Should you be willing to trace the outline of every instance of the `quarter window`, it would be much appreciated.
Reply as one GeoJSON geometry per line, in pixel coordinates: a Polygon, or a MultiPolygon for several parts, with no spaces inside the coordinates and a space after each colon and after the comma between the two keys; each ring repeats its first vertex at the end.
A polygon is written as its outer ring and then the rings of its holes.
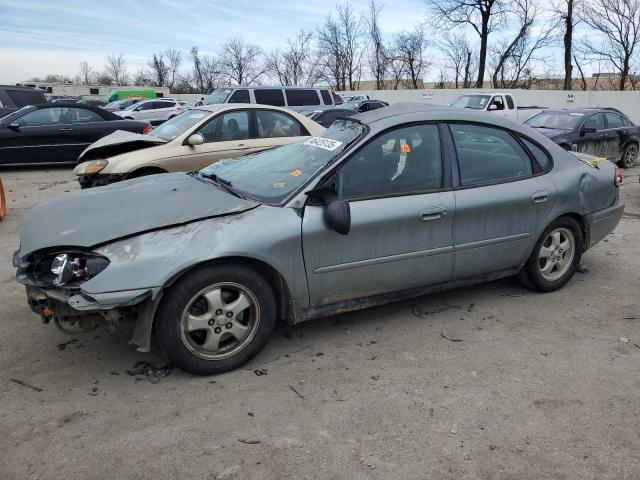
{"type": "Polygon", "coordinates": [[[527,147],[534,157],[537,163],[544,172],[550,164],[550,160],[548,154],[535,144],[526,139],[521,138],[527,147]]]}
{"type": "Polygon", "coordinates": [[[396,129],[373,140],[353,155],[337,174],[337,190],[343,198],[362,198],[379,196],[398,195],[439,189],[442,185],[442,167],[440,143],[437,125],[426,124],[396,129]]]}
{"type": "Polygon", "coordinates": [[[296,136],[307,135],[306,130],[303,134],[303,128],[301,124],[289,116],[283,113],[266,110],[256,110],[257,134],[257,138],[291,137],[296,136]]]}
{"type": "Polygon", "coordinates": [[[514,179],[531,175],[532,171],[531,161],[526,152],[515,139],[508,132],[499,129],[467,124],[451,124],[450,128],[454,140],[462,185],[470,185],[514,179]]]}
{"type": "Polygon", "coordinates": [[[594,128],[597,130],[601,130],[605,128],[603,115],[600,113],[592,115],[584,122],[583,127],[588,128],[594,128]]]}
{"type": "Polygon", "coordinates": [[[287,89],[286,94],[288,106],[305,106],[320,105],[320,100],[318,94],[316,90],[298,89],[287,89]]]}
{"type": "Polygon", "coordinates": [[[218,116],[203,126],[198,131],[203,137],[206,143],[225,141],[244,140],[249,138],[249,116],[247,111],[233,111],[218,116]]]}
{"type": "Polygon", "coordinates": [[[240,89],[242,90],[236,90],[232,95],[228,101],[228,103],[251,103],[249,93],[249,91],[245,89],[240,89]]]}
{"type": "Polygon", "coordinates": [[[254,92],[256,103],[260,104],[278,106],[285,106],[283,91],[280,89],[255,89],[254,92]]]}

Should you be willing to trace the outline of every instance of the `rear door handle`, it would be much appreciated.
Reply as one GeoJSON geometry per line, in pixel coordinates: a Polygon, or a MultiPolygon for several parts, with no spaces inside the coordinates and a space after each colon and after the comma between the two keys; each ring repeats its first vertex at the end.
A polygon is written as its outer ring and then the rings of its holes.
{"type": "Polygon", "coordinates": [[[248,149],[251,147],[245,144],[238,144],[237,147],[238,150],[243,150],[248,149]]]}
{"type": "Polygon", "coordinates": [[[543,203],[547,201],[548,200],[549,192],[547,191],[541,191],[534,193],[531,197],[531,199],[533,203],[543,203]]]}
{"type": "Polygon", "coordinates": [[[60,128],[60,131],[67,132],[73,131],[73,128],[60,128]]]}
{"type": "Polygon", "coordinates": [[[420,212],[420,221],[432,221],[440,219],[446,215],[447,211],[446,207],[442,206],[437,206],[439,207],[428,208],[420,212]]]}

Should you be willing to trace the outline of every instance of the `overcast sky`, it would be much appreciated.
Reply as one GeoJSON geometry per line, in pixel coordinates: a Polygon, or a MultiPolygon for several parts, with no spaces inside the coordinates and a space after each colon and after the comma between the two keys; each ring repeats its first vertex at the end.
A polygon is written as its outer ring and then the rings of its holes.
{"type": "MultiPolygon", "coordinates": [[[[223,41],[235,35],[240,35],[250,42],[258,44],[265,49],[281,46],[301,29],[315,29],[334,8],[335,2],[323,0],[238,0],[230,1],[183,0],[0,0],[0,83],[12,83],[51,73],[73,76],[78,72],[78,63],[85,60],[95,69],[102,69],[109,53],[124,53],[130,74],[142,66],[152,54],[168,47],[178,48],[187,53],[193,45],[197,45],[202,53],[213,53],[223,41]]],[[[389,40],[394,32],[407,29],[426,19],[426,9],[423,0],[382,0],[383,10],[380,20],[383,33],[389,40]]],[[[356,11],[366,11],[369,0],[350,0],[356,11]]],[[[562,66],[558,63],[556,70],[560,71],[562,66]]]]}

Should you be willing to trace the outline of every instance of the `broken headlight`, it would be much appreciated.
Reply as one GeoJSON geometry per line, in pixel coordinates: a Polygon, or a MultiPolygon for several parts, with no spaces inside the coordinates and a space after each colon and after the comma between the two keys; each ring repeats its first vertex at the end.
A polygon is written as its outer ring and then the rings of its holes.
{"type": "Polygon", "coordinates": [[[85,175],[92,175],[96,174],[100,172],[109,164],[108,160],[104,159],[93,160],[84,162],[75,167],[73,173],[78,176],[85,175]]]}
{"type": "Polygon", "coordinates": [[[105,257],[93,253],[77,252],[69,252],[67,253],[59,253],[46,256],[37,263],[34,269],[34,275],[39,281],[58,286],[72,286],[83,282],[95,276],[104,270],[109,265],[109,260],[105,257]]]}

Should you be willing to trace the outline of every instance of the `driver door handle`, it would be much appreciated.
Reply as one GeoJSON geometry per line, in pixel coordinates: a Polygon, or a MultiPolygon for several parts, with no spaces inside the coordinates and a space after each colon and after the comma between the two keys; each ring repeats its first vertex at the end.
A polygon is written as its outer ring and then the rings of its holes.
{"type": "Polygon", "coordinates": [[[243,143],[241,143],[237,145],[237,149],[240,150],[245,150],[250,148],[250,146],[243,143]]]}
{"type": "Polygon", "coordinates": [[[61,130],[59,131],[68,132],[73,131],[73,128],[69,127],[64,127],[59,129],[61,130]]]}
{"type": "Polygon", "coordinates": [[[419,216],[421,221],[432,221],[440,219],[446,215],[448,211],[446,207],[442,206],[427,208],[421,211],[419,216]]]}

